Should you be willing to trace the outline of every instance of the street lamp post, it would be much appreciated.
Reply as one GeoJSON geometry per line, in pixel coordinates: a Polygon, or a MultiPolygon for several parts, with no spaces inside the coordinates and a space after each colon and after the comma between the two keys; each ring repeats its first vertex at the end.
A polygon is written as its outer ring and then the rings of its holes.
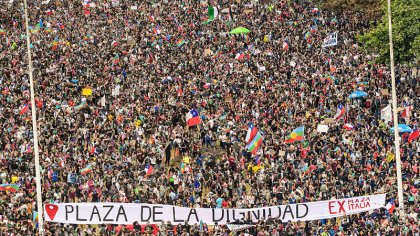
{"type": "Polygon", "coordinates": [[[396,92],[395,74],[394,61],[393,41],[392,34],[392,30],[391,7],[391,0],[388,0],[388,15],[389,33],[390,55],[391,76],[392,84],[392,103],[393,113],[394,133],[395,151],[396,161],[397,177],[398,197],[400,217],[404,219],[404,203],[402,183],[401,161],[400,154],[400,144],[399,140],[398,121],[398,112],[396,92]]]}
{"type": "Polygon", "coordinates": [[[36,189],[37,201],[38,219],[38,223],[39,235],[43,236],[43,211],[41,181],[39,155],[38,139],[37,122],[36,111],[34,90],[33,73],[32,61],[31,57],[29,24],[28,21],[28,13],[27,0],[24,0],[25,25],[26,29],[27,54],[28,58],[28,67],[29,71],[28,71],[30,82],[30,96],[31,106],[32,126],[34,146],[35,170],[36,189]]]}

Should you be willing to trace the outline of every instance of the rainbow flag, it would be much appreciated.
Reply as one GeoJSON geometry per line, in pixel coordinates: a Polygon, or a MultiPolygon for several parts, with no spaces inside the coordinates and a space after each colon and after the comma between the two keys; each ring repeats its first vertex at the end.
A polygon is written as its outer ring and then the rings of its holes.
{"type": "Polygon", "coordinates": [[[310,37],[311,33],[312,32],[307,31],[304,36],[305,41],[306,40],[310,37]]]}
{"type": "Polygon", "coordinates": [[[92,39],[92,35],[91,37],[89,34],[83,37],[84,42],[85,41],[88,41],[92,39]]]}
{"type": "Polygon", "coordinates": [[[33,34],[38,34],[40,30],[40,29],[41,28],[37,27],[34,28],[30,26],[29,29],[30,33],[33,34]]]}
{"type": "Polygon", "coordinates": [[[250,153],[251,152],[252,154],[256,154],[257,151],[261,145],[263,138],[261,132],[258,131],[254,138],[253,139],[246,147],[250,153]]]}
{"type": "Polygon", "coordinates": [[[185,164],[182,162],[181,161],[180,168],[180,172],[183,173],[185,172],[185,164]]]}
{"type": "Polygon", "coordinates": [[[35,227],[38,228],[38,223],[39,219],[38,212],[37,211],[33,211],[33,220],[32,218],[34,225],[35,223],[35,227]]]}
{"type": "Polygon", "coordinates": [[[92,170],[92,168],[90,164],[88,165],[83,169],[80,171],[82,175],[84,175],[91,172],[92,170]]]}
{"type": "Polygon", "coordinates": [[[309,173],[309,167],[306,165],[301,168],[301,172],[303,172],[305,174],[309,173]]]}
{"type": "Polygon", "coordinates": [[[176,42],[178,43],[176,43],[178,47],[182,47],[181,46],[187,42],[183,39],[181,39],[176,42]]]}
{"type": "Polygon", "coordinates": [[[18,191],[20,187],[20,185],[18,184],[0,184],[0,191],[8,191],[13,192],[13,193],[18,191]]]}
{"type": "Polygon", "coordinates": [[[322,77],[322,81],[325,81],[326,80],[331,83],[334,83],[334,78],[335,80],[334,76],[328,75],[323,75],[322,77]]]}
{"type": "Polygon", "coordinates": [[[38,223],[38,213],[39,212],[35,211],[33,213],[33,221],[34,223],[38,223]]]}
{"type": "Polygon", "coordinates": [[[300,141],[304,139],[304,125],[293,130],[291,134],[286,137],[285,143],[291,143],[296,141],[300,141]]]}

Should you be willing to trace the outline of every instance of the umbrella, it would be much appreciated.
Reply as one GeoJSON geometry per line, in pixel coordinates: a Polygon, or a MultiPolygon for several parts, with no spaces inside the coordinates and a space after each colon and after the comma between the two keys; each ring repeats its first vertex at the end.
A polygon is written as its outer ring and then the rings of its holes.
{"type": "Polygon", "coordinates": [[[366,92],[360,91],[356,91],[352,93],[349,95],[349,98],[357,98],[369,96],[368,95],[366,92]]]}
{"type": "MultiPolygon", "coordinates": [[[[411,133],[412,131],[412,129],[408,126],[404,124],[398,124],[398,129],[399,133],[411,133]]],[[[394,128],[393,126],[390,130],[390,132],[392,132],[393,134],[394,130],[394,128]]]]}
{"type": "Polygon", "coordinates": [[[234,29],[229,33],[232,34],[245,34],[250,32],[250,30],[243,27],[239,27],[234,29]]]}

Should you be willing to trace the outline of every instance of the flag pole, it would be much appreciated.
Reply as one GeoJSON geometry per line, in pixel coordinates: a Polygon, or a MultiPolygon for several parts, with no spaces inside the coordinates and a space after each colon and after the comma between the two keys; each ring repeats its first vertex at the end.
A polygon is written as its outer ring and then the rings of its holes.
{"type": "Polygon", "coordinates": [[[43,212],[41,182],[39,155],[38,139],[37,122],[36,111],[34,90],[33,73],[32,61],[31,57],[29,25],[28,20],[28,11],[27,0],[24,0],[24,11],[25,17],[26,37],[27,49],[28,63],[28,67],[29,71],[28,71],[30,82],[30,96],[31,106],[32,126],[34,146],[35,167],[36,183],[37,204],[38,216],[38,225],[39,235],[42,236],[44,235],[43,226],[43,212]]]}
{"type": "Polygon", "coordinates": [[[388,0],[388,14],[389,34],[390,56],[391,75],[392,85],[392,99],[393,115],[394,131],[395,153],[396,159],[397,179],[398,195],[399,209],[400,217],[404,220],[404,203],[402,183],[401,161],[400,154],[400,144],[399,140],[398,121],[396,89],[395,76],[394,60],[393,41],[392,30],[391,7],[391,0],[388,0]]]}

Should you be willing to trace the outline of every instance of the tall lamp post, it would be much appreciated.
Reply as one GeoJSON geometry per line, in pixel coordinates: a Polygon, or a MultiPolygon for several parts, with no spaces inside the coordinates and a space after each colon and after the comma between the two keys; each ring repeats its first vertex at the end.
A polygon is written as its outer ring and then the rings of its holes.
{"type": "Polygon", "coordinates": [[[27,0],[24,0],[25,25],[26,29],[27,54],[28,58],[28,67],[29,71],[28,71],[30,82],[30,96],[31,106],[32,126],[34,146],[35,170],[36,189],[38,217],[38,223],[39,235],[43,236],[43,211],[41,181],[39,155],[38,139],[37,122],[36,111],[34,90],[33,73],[32,61],[31,57],[29,24],[28,21],[28,11],[27,0]]]}
{"type": "Polygon", "coordinates": [[[393,113],[394,133],[395,151],[396,161],[397,177],[398,197],[400,217],[404,218],[404,203],[402,183],[401,161],[400,154],[400,146],[399,137],[398,124],[397,101],[396,90],[395,75],[394,60],[393,41],[392,30],[391,7],[391,0],[388,0],[388,14],[389,34],[390,56],[391,75],[392,85],[392,103],[393,113]]]}

